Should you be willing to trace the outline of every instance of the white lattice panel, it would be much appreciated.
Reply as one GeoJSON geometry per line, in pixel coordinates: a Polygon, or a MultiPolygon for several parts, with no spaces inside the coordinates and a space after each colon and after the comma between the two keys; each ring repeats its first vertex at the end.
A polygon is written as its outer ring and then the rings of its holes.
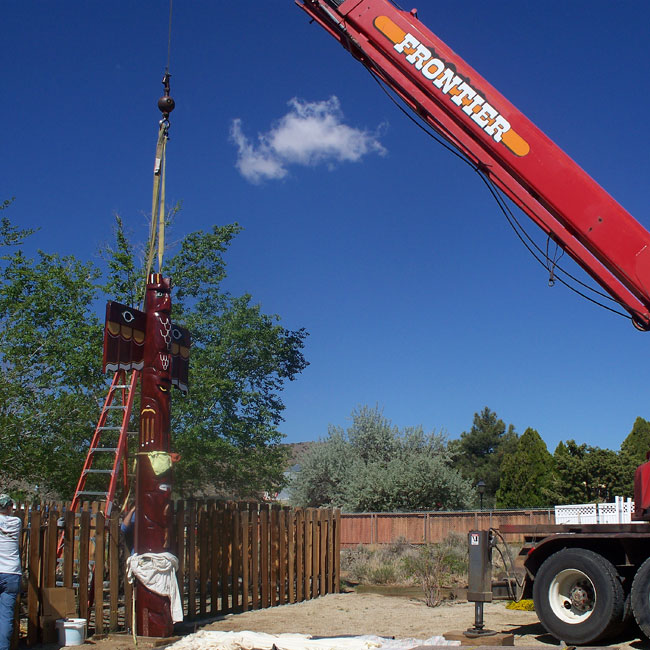
{"type": "Polygon", "coordinates": [[[557,524],[584,524],[607,523],[631,523],[631,516],[634,511],[634,502],[630,499],[624,500],[623,497],[615,497],[615,503],[582,504],[555,506],[555,520],[557,524]]]}
{"type": "Polygon", "coordinates": [[[591,524],[598,523],[598,514],[596,504],[575,504],[571,505],[555,506],[555,519],[557,524],[570,523],[574,523],[591,524]]]}

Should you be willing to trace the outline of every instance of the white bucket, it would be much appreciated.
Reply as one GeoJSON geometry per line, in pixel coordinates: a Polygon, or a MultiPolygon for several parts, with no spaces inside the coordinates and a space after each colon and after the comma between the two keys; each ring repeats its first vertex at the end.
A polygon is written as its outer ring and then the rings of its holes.
{"type": "Polygon", "coordinates": [[[70,618],[66,619],[59,619],[55,622],[58,633],[58,642],[60,646],[72,646],[81,645],[85,642],[86,636],[86,619],[76,618],[70,618]]]}

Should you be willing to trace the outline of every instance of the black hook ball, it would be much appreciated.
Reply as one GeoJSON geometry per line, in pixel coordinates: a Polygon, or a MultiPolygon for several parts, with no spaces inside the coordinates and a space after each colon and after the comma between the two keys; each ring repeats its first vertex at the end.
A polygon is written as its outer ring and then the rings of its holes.
{"type": "Polygon", "coordinates": [[[171,112],[175,107],[175,103],[173,99],[169,96],[164,96],[158,99],[158,107],[161,112],[167,114],[171,112]]]}

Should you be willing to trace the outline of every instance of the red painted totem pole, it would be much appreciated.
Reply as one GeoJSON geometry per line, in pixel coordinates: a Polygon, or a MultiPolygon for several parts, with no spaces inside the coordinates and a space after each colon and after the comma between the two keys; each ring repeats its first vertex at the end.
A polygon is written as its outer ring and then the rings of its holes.
{"type": "MultiPolygon", "coordinates": [[[[139,370],[141,381],[141,405],[136,480],[135,552],[139,555],[146,553],[162,553],[171,551],[169,537],[172,481],[170,445],[170,386],[175,385],[183,392],[187,391],[190,339],[189,332],[171,323],[171,282],[160,274],[151,274],[147,282],[144,312],[113,302],[108,302],[104,346],[104,370],[139,370]]],[[[136,587],[136,630],[145,636],[169,637],[173,630],[169,599],[153,592],[137,580],[136,587]]]]}

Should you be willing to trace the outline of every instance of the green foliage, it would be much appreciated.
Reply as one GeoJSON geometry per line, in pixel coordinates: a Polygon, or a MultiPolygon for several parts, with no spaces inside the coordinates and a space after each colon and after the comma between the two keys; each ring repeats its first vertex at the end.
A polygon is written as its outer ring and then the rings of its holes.
{"type": "Polygon", "coordinates": [[[641,417],[637,417],[631,431],[621,444],[619,459],[623,474],[621,480],[623,487],[620,495],[632,495],[634,486],[634,476],[636,468],[647,461],[647,455],[650,451],[650,422],[641,417]]]}
{"type": "Polygon", "coordinates": [[[554,503],[558,505],[580,503],[600,502],[612,500],[614,496],[632,496],[626,489],[626,469],[616,452],[584,444],[578,445],[573,439],[564,443],[560,443],[554,453],[555,471],[551,485],[551,492],[554,503]]]}
{"type": "MultiPolygon", "coordinates": [[[[449,450],[456,456],[455,466],[474,486],[482,479],[485,483],[484,504],[488,507],[493,506],[500,479],[500,468],[503,460],[513,452],[517,444],[517,435],[512,424],[507,427],[499,417],[486,406],[480,413],[475,413],[472,426],[469,432],[463,432],[459,439],[450,441],[449,450]]],[[[478,496],[474,505],[478,505],[478,496]]]]}
{"type": "MultiPolygon", "coordinates": [[[[7,219],[0,220],[0,246],[10,247],[0,267],[0,436],[0,457],[4,479],[19,479],[41,485],[65,498],[71,498],[99,413],[98,402],[107,392],[106,378],[101,374],[102,324],[94,311],[102,288],[112,293],[107,298],[140,308],[144,273],[120,218],[116,217],[115,244],[105,250],[109,276],[100,283],[100,271],[90,263],[40,252],[34,260],[15,249],[32,231],[15,229],[7,219]]],[[[173,320],[189,328],[193,338],[190,368],[190,395],[184,399],[174,396],[172,410],[172,446],[183,455],[175,471],[175,487],[184,495],[207,491],[242,497],[266,490],[275,491],[282,483],[286,456],[278,429],[284,407],[280,394],[286,381],[293,380],[307,365],[302,353],[306,332],[286,330],[277,317],[264,314],[248,295],[233,298],[220,286],[226,275],[225,251],[241,228],[235,224],[186,235],[165,271],[174,279],[173,320]]]]}
{"type": "MultiPolygon", "coordinates": [[[[2,367],[0,378],[0,430],[2,434],[0,457],[3,473],[40,483],[45,476],[50,489],[68,494],[70,486],[75,484],[79,474],[78,458],[88,444],[93,428],[89,423],[96,419],[96,401],[101,395],[102,378],[98,361],[101,357],[101,327],[93,309],[97,293],[97,271],[90,264],[82,263],[71,256],[63,257],[40,252],[34,260],[17,250],[3,256],[0,274],[0,356],[2,367]]],[[[6,232],[13,233],[12,245],[17,244],[27,231],[18,232],[9,225],[6,232]]]]}
{"type": "Polygon", "coordinates": [[[533,428],[528,428],[519,439],[514,453],[505,457],[501,466],[501,479],[496,495],[497,508],[542,507],[552,505],[550,500],[549,487],[553,471],[553,459],[540,435],[533,428]]]}
{"type": "Polygon", "coordinates": [[[188,399],[174,401],[172,428],[175,433],[175,447],[186,461],[177,470],[178,481],[183,490],[194,493],[207,484],[244,495],[254,494],[262,489],[273,491],[282,484],[286,455],[280,444],[282,437],[277,428],[281,424],[284,406],[280,395],[285,382],[294,379],[307,365],[302,353],[306,333],[303,329],[292,331],[281,327],[279,316],[263,314],[259,305],[251,304],[251,296],[232,297],[220,287],[226,276],[226,265],[223,255],[240,228],[237,224],[214,228],[209,233],[195,232],[184,238],[178,253],[169,260],[167,271],[175,281],[173,318],[191,331],[193,341],[190,368],[190,394],[188,399]]]}
{"type": "Polygon", "coordinates": [[[368,511],[397,511],[465,508],[472,502],[473,488],[452,466],[452,455],[447,451],[445,437],[435,433],[425,434],[421,427],[407,428],[401,431],[387,420],[377,408],[372,409],[366,406],[352,412],[352,425],[345,431],[339,427],[330,426],[327,438],[311,446],[301,460],[301,469],[291,485],[292,503],[307,507],[330,506],[341,507],[351,512],[368,511]]]}
{"type": "Polygon", "coordinates": [[[103,251],[109,269],[107,280],[103,287],[106,296],[111,300],[136,308],[140,307],[144,297],[144,288],[143,275],[137,267],[133,247],[127,236],[122,219],[119,215],[115,215],[115,221],[114,234],[115,242],[113,246],[107,245],[103,251]]]}
{"type": "Polygon", "coordinates": [[[621,452],[630,458],[635,465],[645,463],[648,452],[650,452],[650,422],[641,417],[637,417],[631,431],[623,441],[621,445],[621,452]]]}

